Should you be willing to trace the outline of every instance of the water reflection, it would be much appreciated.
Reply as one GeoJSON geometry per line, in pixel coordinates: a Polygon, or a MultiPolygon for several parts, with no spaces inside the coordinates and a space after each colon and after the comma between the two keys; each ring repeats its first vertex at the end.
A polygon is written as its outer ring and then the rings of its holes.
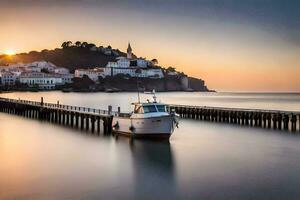
{"type": "Polygon", "coordinates": [[[116,140],[123,142],[127,140],[129,145],[132,159],[133,173],[134,177],[134,181],[133,185],[134,189],[134,199],[174,199],[177,197],[175,165],[171,145],[169,141],[145,140],[131,138],[127,138],[123,136],[116,136],[116,140]]]}
{"type": "MultiPolygon", "coordinates": [[[[0,200],[60,199],[163,199],[299,199],[300,193],[300,156],[299,135],[284,132],[277,133],[272,130],[234,126],[226,124],[192,120],[181,120],[179,129],[174,132],[169,143],[143,140],[131,140],[126,137],[97,136],[88,132],[6,114],[0,112],[0,200]]],[[[66,94],[54,92],[42,94],[47,99],[55,101],[59,99],[65,103],[95,107],[112,104],[121,105],[122,109],[135,97],[128,93],[112,94],[66,94]]],[[[239,102],[228,100],[228,104],[244,105],[240,100],[244,95],[232,97],[217,94],[208,98],[203,94],[188,94],[168,93],[162,94],[164,102],[172,99],[175,103],[196,102],[201,104],[213,99],[212,103],[224,106],[223,99],[238,99],[239,102]]],[[[277,102],[275,106],[284,109],[299,107],[300,103],[299,99],[300,95],[289,95],[285,98],[293,99],[292,103],[284,99],[282,103],[277,102]]],[[[257,95],[251,102],[267,105],[270,99],[257,95]],[[257,101],[260,97],[264,101],[257,101]]],[[[24,93],[25,99],[39,98],[41,94],[24,93]]],[[[270,95],[275,98],[281,95],[270,95]]],[[[23,93],[15,94],[20,97],[23,93]]]]}

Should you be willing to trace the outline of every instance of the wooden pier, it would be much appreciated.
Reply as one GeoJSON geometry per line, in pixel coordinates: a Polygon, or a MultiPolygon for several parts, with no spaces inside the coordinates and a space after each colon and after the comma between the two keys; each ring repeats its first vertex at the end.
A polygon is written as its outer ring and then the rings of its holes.
{"type": "MultiPolygon", "coordinates": [[[[82,107],[49,103],[44,103],[43,98],[42,97],[40,102],[16,99],[0,98],[0,112],[3,112],[23,116],[29,118],[36,119],[66,126],[77,128],[83,130],[100,133],[102,124],[103,134],[110,134],[112,131],[112,121],[113,117],[122,115],[127,113],[120,113],[120,108],[118,108],[118,112],[113,112],[111,106],[108,106],[108,110],[104,110],[82,107]]],[[[214,107],[179,105],[168,105],[168,111],[175,111],[181,118],[210,121],[217,123],[227,123],[239,125],[265,128],[279,130],[283,130],[295,132],[300,132],[300,112],[283,111],[275,110],[245,109],[214,107]]]]}
{"type": "Polygon", "coordinates": [[[271,129],[282,130],[288,130],[293,132],[300,131],[300,112],[299,112],[272,110],[248,109],[227,108],[217,107],[196,106],[180,105],[169,105],[169,111],[175,111],[182,118],[201,120],[209,121],[217,123],[227,123],[248,126],[258,127],[271,129]]]}
{"type": "Polygon", "coordinates": [[[114,113],[109,105],[108,110],[94,109],[90,108],[74,106],[48,103],[44,103],[42,97],[40,102],[31,101],[25,100],[18,100],[14,99],[0,98],[0,112],[3,112],[16,115],[22,116],[28,118],[36,119],[62,125],[76,128],[88,131],[100,133],[102,123],[103,133],[106,134],[110,134],[112,131],[112,120],[114,113]]]}

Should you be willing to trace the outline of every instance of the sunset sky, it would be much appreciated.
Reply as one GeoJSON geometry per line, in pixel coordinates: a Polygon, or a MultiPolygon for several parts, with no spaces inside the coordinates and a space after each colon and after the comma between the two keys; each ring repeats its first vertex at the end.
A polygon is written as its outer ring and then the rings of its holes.
{"type": "Polygon", "coordinates": [[[162,66],[173,66],[189,75],[204,79],[210,88],[220,91],[241,91],[300,92],[300,1],[292,0],[147,0],[38,0],[0,0],[0,52],[11,50],[18,52],[25,52],[33,50],[51,49],[59,46],[65,40],[93,42],[98,45],[111,46],[125,51],[129,40],[132,44],[133,50],[136,55],[151,59],[156,57],[162,66]]]}

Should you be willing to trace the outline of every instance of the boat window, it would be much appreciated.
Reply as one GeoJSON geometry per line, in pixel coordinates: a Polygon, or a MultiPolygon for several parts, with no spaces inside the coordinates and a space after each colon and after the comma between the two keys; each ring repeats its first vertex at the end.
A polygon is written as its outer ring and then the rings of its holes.
{"type": "Polygon", "coordinates": [[[157,112],[155,105],[146,105],[148,106],[143,106],[144,112],[145,113],[157,112]]]}
{"type": "Polygon", "coordinates": [[[164,105],[156,105],[158,112],[166,112],[166,106],[164,105]]]}
{"type": "Polygon", "coordinates": [[[136,106],[134,112],[135,113],[140,114],[144,113],[143,110],[142,106],[136,106]]]}

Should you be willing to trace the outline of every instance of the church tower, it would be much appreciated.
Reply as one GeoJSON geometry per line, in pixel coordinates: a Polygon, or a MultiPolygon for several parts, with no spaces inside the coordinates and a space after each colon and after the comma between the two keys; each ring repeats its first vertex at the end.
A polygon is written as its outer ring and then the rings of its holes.
{"type": "Polygon", "coordinates": [[[129,41],[127,51],[127,57],[128,59],[132,59],[132,49],[129,41]]]}

